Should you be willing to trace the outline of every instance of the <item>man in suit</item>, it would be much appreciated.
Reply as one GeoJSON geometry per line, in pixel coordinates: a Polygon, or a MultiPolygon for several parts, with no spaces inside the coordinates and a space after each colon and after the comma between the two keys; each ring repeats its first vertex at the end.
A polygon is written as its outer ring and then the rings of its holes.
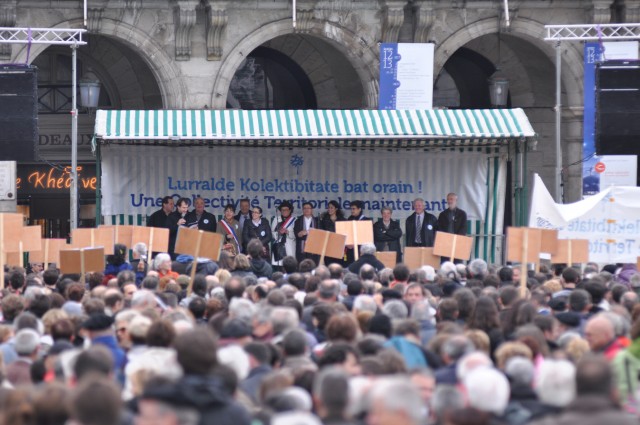
{"type": "Polygon", "coordinates": [[[251,221],[250,204],[249,199],[244,198],[239,201],[240,209],[239,213],[234,217],[239,223],[239,228],[243,230],[244,226],[245,220],[251,221]]]}
{"type": "Polygon", "coordinates": [[[445,232],[464,236],[467,232],[467,217],[466,212],[457,207],[457,195],[454,193],[449,193],[446,198],[448,206],[448,208],[440,213],[438,219],[438,230],[445,232]]]}
{"type": "Polygon", "coordinates": [[[307,238],[310,229],[318,229],[318,218],[314,217],[314,213],[312,203],[306,202],[302,205],[303,213],[294,223],[294,233],[296,237],[296,257],[299,263],[300,262],[308,258],[312,259],[317,265],[319,260],[319,256],[314,254],[305,253],[304,248],[307,238]]]}
{"type": "Polygon", "coordinates": [[[407,218],[405,226],[406,232],[406,247],[433,247],[435,240],[435,234],[438,229],[436,217],[429,213],[425,212],[425,201],[421,198],[416,198],[413,202],[414,213],[407,218]]]}
{"type": "Polygon", "coordinates": [[[375,246],[377,251],[395,251],[397,255],[396,263],[400,263],[402,260],[401,243],[401,238],[403,234],[399,220],[391,220],[392,210],[390,207],[386,206],[381,209],[381,214],[382,218],[377,221],[373,226],[374,240],[375,246]]]}
{"type": "Polygon", "coordinates": [[[194,202],[194,210],[188,213],[185,219],[188,227],[211,232],[216,232],[217,225],[217,221],[214,215],[204,210],[206,204],[202,198],[198,197],[194,202]]]}

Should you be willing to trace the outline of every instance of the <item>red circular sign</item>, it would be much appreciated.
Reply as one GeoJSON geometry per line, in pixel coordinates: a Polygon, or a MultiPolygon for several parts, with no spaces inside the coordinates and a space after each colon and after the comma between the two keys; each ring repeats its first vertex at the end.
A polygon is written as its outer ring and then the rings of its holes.
{"type": "Polygon", "coordinates": [[[604,163],[603,162],[599,162],[595,164],[594,168],[597,173],[602,173],[605,171],[606,167],[604,163]]]}

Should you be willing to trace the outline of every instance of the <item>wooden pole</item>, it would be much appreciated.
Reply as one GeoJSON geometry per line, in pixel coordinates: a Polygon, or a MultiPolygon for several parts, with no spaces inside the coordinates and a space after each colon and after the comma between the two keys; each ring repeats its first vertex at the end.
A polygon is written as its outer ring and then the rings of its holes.
{"type": "Polygon", "coordinates": [[[352,223],[354,253],[354,260],[358,262],[359,256],[359,250],[358,245],[357,230],[356,223],[355,219],[352,223]]]}
{"type": "Polygon", "coordinates": [[[48,269],[49,264],[48,260],[49,254],[48,256],[49,250],[49,239],[45,239],[44,253],[43,260],[43,265],[45,269],[48,269]]]}
{"type": "Polygon", "coordinates": [[[523,228],[523,240],[522,255],[521,264],[520,287],[520,294],[522,299],[525,299],[527,287],[526,288],[527,278],[527,270],[528,248],[528,238],[529,236],[527,228],[523,228]]]}
{"type": "Polygon", "coordinates": [[[568,267],[572,267],[573,263],[572,258],[572,243],[571,239],[568,239],[567,241],[568,263],[568,267]]]}
{"type": "Polygon", "coordinates": [[[19,245],[19,267],[24,267],[24,257],[23,242],[24,241],[20,240],[19,245]]]}
{"type": "Polygon", "coordinates": [[[199,230],[195,253],[191,268],[190,281],[187,290],[187,296],[191,295],[193,284],[195,278],[197,266],[197,260],[199,256],[202,238],[204,230],[199,230]]]}
{"type": "Polygon", "coordinates": [[[78,283],[84,284],[85,282],[85,272],[86,274],[85,267],[85,261],[84,250],[82,247],[80,250],[81,271],[80,282],[78,283]]]}
{"type": "Polygon", "coordinates": [[[455,251],[457,240],[457,235],[454,235],[453,238],[452,246],[451,250],[450,261],[454,262],[455,251]]]}
{"type": "Polygon", "coordinates": [[[150,261],[153,257],[153,249],[152,251],[153,246],[154,232],[154,227],[150,227],[150,236],[148,246],[148,258],[150,261]]]}
{"type": "Polygon", "coordinates": [[[325,264],[324,263],[324,262],[326,251],[328,245],[329,235],[330,237],[329,233],[326,233],[324,239],[321,257],[320,258],[319,265],[325,264]]]}

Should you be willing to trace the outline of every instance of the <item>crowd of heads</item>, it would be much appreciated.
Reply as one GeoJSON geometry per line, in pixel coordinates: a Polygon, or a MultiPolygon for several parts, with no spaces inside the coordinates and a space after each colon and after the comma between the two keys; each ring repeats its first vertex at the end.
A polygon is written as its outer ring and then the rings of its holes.
{"type": "MultiPolygon", "coordinates": [[[[248,258],[262,255],[259,241],[247,254],[220,258],[215,274],[158,278],[162,270],[171,270],[171,257],[158,254],[140,281],[134,270],[124,270],[107,280],[102,272],[62,276],[55,268],[13,269],[6,272],[0,307],[0,425],[60,424],[97,425],[136,424],[363,424],[376,425],[581,423],[601,414],[602,421],[637,421],[637,396],[640,359],[640,304],[638,300],[640,277],[631,265],[588,266],[582,270],[558,264],[520,275],[520,267],[490,265],[480,258],[465,264],[443,263],[437,271],[428,265],[413,271],[403,264],[379,272],[365,264],[356,275],[337,263],[325,266],[287,256],[270,279],[254,276],[248,258]]],[[[123,264],[130,258],[147,258],[145,246],[135,245],[131,253],[118,245],[108,264],[123,264]]]]}

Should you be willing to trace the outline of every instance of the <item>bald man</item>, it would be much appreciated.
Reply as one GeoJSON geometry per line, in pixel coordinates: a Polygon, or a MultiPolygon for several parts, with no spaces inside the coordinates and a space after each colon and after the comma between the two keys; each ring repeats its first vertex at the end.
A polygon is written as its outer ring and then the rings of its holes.
{"type": "Polygon", "coordinates": [[[606,316],[599,314],[592,317],[586,324],[584,334],[587,341],[592,351],[603,355],[608,361],[612,361],[618,352],[623,348],[617,338],[616,339],[614,324],[606,316]]]}

